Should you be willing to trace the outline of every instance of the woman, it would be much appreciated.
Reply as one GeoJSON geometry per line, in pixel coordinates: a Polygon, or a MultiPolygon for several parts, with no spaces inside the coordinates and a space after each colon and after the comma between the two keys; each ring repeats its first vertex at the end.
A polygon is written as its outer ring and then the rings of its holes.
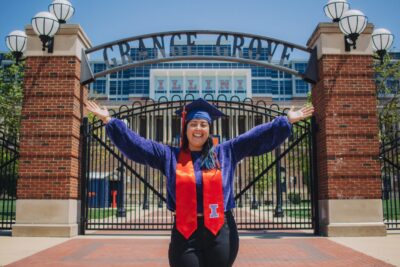
{"type": "Polygon", "coordinates": [[[110,139],[125,156],[132,160],[161,170],[167,179],[167,208],[174,212],[175,218],[169,249],[169,262],[171,266],[200,267],[217,267],[232,266],[237,254],[239,246],[238,234],[235,221],[231,211],[235,206],[234,197],[233,180],[236,164],[245,157],[260,155],[272,150],[283,142],[291,134],[291,124],[311,116],[313,112],[313,107],[305,107],[295,112],[293,106],[286,116],[277,117],[273,121],[258,126],[239,136],[215,146],[210,136],[210,129],[213,120],[225,115],[201,97],[176,112],[182,116],[183,132],[180,148],[169,146],[145,139],[129,129],[124,122],[115,118],[111,118],[107,110],[99,107],[93,102],[88,102],[87,108],[102,120],[106,125],[106,130],[110,139]]]}

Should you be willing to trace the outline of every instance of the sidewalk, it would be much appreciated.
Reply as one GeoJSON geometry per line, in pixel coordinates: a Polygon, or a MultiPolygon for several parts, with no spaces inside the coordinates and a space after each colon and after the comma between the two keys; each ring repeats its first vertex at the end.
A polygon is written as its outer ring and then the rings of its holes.
{"type": "MultiPolygon", "coordinates": [[[[79,236],[72,238],[36,238],[12,237],[3,233],[0,237],[0,266],[68,266],[93,266],[97,267],[114,266],[147,266],[151,267],[168,266],[167,254],[169,239],[169,232],[141,231],[111,232],[97,232],[83,236],[79,236]]],[[[391,232],[385,237],[362,237],[330,238],[314,236],[311,232],[299,231],[281,231],[247,232],[241,231],[240,250],[234,266],[240,267],[249,266],[253,267],[262,266],[344,266],[348,267],[361,266],[400,266],[400,254],[398,250],[400,242],[400,232],[391,232]]]]}

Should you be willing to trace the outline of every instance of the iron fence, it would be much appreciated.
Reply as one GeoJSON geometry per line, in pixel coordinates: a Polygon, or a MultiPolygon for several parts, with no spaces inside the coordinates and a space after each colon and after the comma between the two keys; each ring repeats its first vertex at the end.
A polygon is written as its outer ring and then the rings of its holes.
{"type": "MultiPolygon", "coordinates": [[[[173,220],[171,212],[166,208],[166,192],[165,179],[160,171],[129,160],[117,150],[106,135],[105,127],[99,119],[89,123],[86,119],[82,127],[83,138],[82,183],[82,233],[89,229],[171,229],[173,220]]],[[[312,135],[311,124],[307,122],[301,122],[293,125],[292,135],[280,147],[269,153],[255,157],[248,157],[238,164],[235,174],[235,198],[237,206],[234,211],[239,229],[315,229],[316,208],[314,194],[312,135]]],[[[157,101],[134,102],[131,107],[123,106],[112,115],[125,121],[128,127],[142,136],[172,146],[179,146],[180,118],[173,113],[188,100],[174,97],[170,100],[162,98],[157,101]]],[[[231,139],[260,124],[269,122],[278,116],[284,115],[285,110],[280,110],[278,105],[267,106],[263,100],[255,103],[249,98],[242,101],[234,97],[228,100],[224,95],[215,100],[208,96],[208,100],[228,116],[218,119],[212,126],[212,134],[222,142],[231,139]]]]}
{"type": "Polygon", "coordinates": [[[384,221],[386,225],[388,230],[400,229],[400,187],[399,183],[400,177],[400,132],[397,131],[392,138],[387,139],[382,143],[380,152],[381,166],[382,192],[382,197],[384,221]]]}
{"type": "Polygon", "coordinates": [[[11,229],[13,223],[15,223],[16,194],[17,181],[18,173],[17,169],[18,167],[18,156],[19,158],[17,139],[5,136],[3,133],[0,133],[0,229],[11,229]]]}

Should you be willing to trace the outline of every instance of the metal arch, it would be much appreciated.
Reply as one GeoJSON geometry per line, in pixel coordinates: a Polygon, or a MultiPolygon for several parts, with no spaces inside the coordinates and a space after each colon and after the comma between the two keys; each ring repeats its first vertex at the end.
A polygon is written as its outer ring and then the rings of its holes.
{"type": "Polygon", "coordinates": [[[274,38],[253,34],[228,31],[206,30],[185,30],[183,31],[170,31],[147,34],[121,39],[116,41],[110,42],[82,51],[81,84],[85,85],[92,82],[96,79],[115,72],[146,65],[177,61],[203,61],[207,60],[242,63],[277,70],[297,76],[309,83],[316,83],[318,79],[318,71],[316,59],[316,50],[274,38]],[[170,51],[166,57],[166,48],[174,47],[173,41],[176,35],[181,40],[181,35],[187,35],[188,47],[195,46],[195,39],[191,45],[190,37],[197,38],[197,35],[218,35],[216,46],[221,45],[220,38],[224,37],[228,41],[228,37],[233,37],[234,41],[229,41],[233,47],[233,55],[229,56],[194,56],[170,55],[170,51]],[[139,50],[142,44],[146,50],[143,40],[152,39],[155,50],[160,50],[163,56],[162,58],[134,61],[129,57],[129,61],[124,58],[129,55],[123,49],[131,49],[129,42],[139,41],[139,50]],[[310,54],[308,66],[304,73],[300,73],[294,69],[284,67],[283,60],[289,58],[290,53],[286,54],[287,49],[297,49],[310,54]],[[258,60],[259,53],[256,51],[256,59],[249,59],[243,58],[241,49],[245,42],[244,38],[252,38],[249,45],[248,49],[262,49],[261,41],[267,41],[270,49],[272,48],[272,44],[276,44],[268,61],[258,60]],[[108,69],[97,73],[93,73],[87,55],[93,52],[99,51],[104,48],[103,52],[108,69]],[[117,64],[117,59],[113,58],[114,65],[109,63],[106,50],[117,45],[119,46],[122,65],[117,64]],[[281,56],[279,65],[270,63],[275,54],[276,49],[278,45],[283,45],[283,52],[281,56]],[[169,46],[165,44],[163,37],[170,36],[171,40],[169,46]],[[239,49],[239,56],[236,55],[236,49],[239,49]],[[253,47],[255,39],[257,42],[256,47],[253,47]],[[237,41],[239,37],[240,42],[239,47],[237,41]]]}
{"type": "Polygon", "coordinates": [[[227,102],[228,100],[226,95],[224,94],[219,94],[217,97],[216,101],[219,102],[223,102],[223,101],[227,102]],[[219,100],[223,98],[226,100],[219,100]]]}
{"type": "Polygon", "coordinates": [[[131,37],[125,38],[115,41],[110,42],[93,47],[86,50],[85,51],[86,54],[101,50],[101,49],[121,43],[136,41],[142,39],[148,39],[153,37],[162,36],[166,36],[180,34],[189,34],[218,35],[216,34],[222,35],[241,36],[251,38],[255,38],[266,41],[271,41],[277,43],[283,44],[303,51],[311,53],[312,49],[299,45],[281,40],[280,39],[272,38],[260,35],[244,33],[240,32],[224,31],[212,30],[180,30],[178,31],[170,31],[153,33],[147,34],[131,37]]]}
{"type": "MultiPolygon", "coordinates": [[[[151,107],[156,106],[160,104],[167,105],[171,105],[175,106],[176,103],[176,108],[182,107],[186,102],[194,100],[183,99],[178,95],[174,95],[180,99],[172,99],[165,102],[158,102],[150,98],[145,100],[144,106],[140,101],[135,101],[134,104],[139,104],[135,107],[132,105],[131,109],[125,105],[128,109],[116,111],[112,109],[109,111],[112,111],[112,117],[116,117],[120,118],[126,116],[126,114],[133,112],[140,109],[140,112],[152,112],[152,110],[147,110],[151,107]]],[[[266,111],[263,113],[269,112],[270,114],[274,113],[275,114],[270,116],[275,116],[284,115],[284,113],[280,110],[278,105],[276,104],[271,105],[271,107],[266,107],[258,106],[249,98],[242,100],[236,101],[216,99],[205,99],[211,102],[216,105],[223,103],[234,103],[243,108],[236,108],[232,107],[232,109],[241,109],[245,110],[247,106],[247,108],[251,109],[254,113],[260,113],[253,110],[256,108],[261,108],[266,111]],[[272,108],[273,105],[277,107],[277,109],[272,108]]],[[[101,121],[95,117],[96,120],[91,124],[95,124],[101,121]]],[[[214,95],[207,94],[212,97],[214,95]]],[[[223,95],[221,93],[218,97],[223,95]]]]}
{"type": "Polygon", "coordinates": [[[142,102],[136,100],[136,101],[133,102],[131,106],[133,107],[130,109],[142,108],[143,104],[142,106],[142,102]],[[137,105],[137,107],[134,106],[137,105]]]}
{"type": "Polygon", "coordinates": [[[264,104],[263,105],[262,107],[266,107],[267,105],[265,101],[261,99],[262,100],[258,100],[256,103],[257,106],[261,106],[260,103],[264,104]]]}
{"type": "Polygon", "coordinates": [[[204,95],[203,98],[208,101],[214,101],[214,95],[209,93],[208,93],[204,95]],[[211,99],[207,99],[208,96],[212,98],[211,99]]]}
{"type": "Polygon", "coordinates": [[[187,101],[194,101],[195,99],[194,95],[191,93],[185,95],[184,99],[185,103],[187,101]],[[192,100],[188,99],[190,95],[191,99],[192,100]]]}
{"type": "Polygon", "coordinates": [[[122,105],[119,107],[119,111],[120,113],[123,112],[123,109],[129,110],[129,107],[126,105],[122,105]]]}
{"type": "Polygon", "coordinates": [[[173,95],[172,95],[170,99],[172,100],[170,101],[176,101],[174,99],[177,98],[178,100],[177,101],[182,102],[182,99],[180,95],[175,94],[173,95]]]}
{"type": "Polygon", "coordinates": [[[234,96],[231,96],[230,101],[232,102],[236,102],[234,101],[239,102],[240,100],[240,98],[236,95],[232,95],[234,96]],[[237,100],[234,100],[235,99],[237,100]]]}
{"type": "Polygon", "coordinates": [[[158,98],[157,102],[161,103],[168,102],[168,98],[166,96],[162,96],[158,98]]]}

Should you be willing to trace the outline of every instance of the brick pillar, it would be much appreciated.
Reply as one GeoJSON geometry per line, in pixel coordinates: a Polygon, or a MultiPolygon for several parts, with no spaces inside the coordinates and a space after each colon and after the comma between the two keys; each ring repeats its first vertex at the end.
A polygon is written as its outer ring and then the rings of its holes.
{"type": "Polygon", "coordinates": [[[31,26],[27,26],[28,43],[24,85],[24,97],[22,109],[22,119],[19,168],[19,177],[17,189],[16,222],[12,231],[13,236],[61,236],[68,237],[77,235],[80,210],[79,179],[79,155],[80,125],[83,114],[83,106],[87,98],[87,89],[80,86],[81,50],[90,47],[90,42],[79,25],[62,25],[55,38],[54,54],[49,54],[41,51],[41,42],[34,32],[31,26]]]}
{"type": "Polygon", "coordinates": [[[378,236],[386,234],[386,228],[383,222],[380,173],[376,91],[373,79],[371,36],[373,25],[369,25],[357,41],[357,49],[350,52],[344,51],[344,37],[340,31],[337,23],[321,23],[317,27],[307,45],[312,48],[317,47],[318,57],[319,80],[312,90],[312,97],[318,129],[316,136],[319,213],[319,220],[321,233],[328,236],[378,236]]]}

